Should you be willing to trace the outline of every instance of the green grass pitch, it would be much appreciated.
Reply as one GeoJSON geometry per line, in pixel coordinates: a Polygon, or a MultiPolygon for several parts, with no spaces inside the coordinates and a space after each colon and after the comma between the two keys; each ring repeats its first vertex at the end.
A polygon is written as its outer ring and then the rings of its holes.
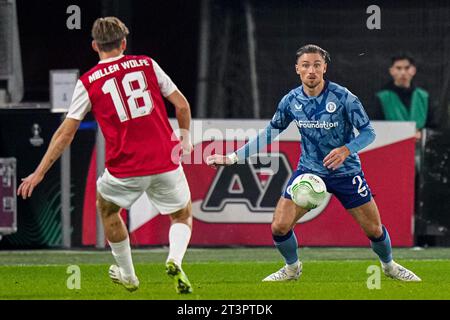
{"type": "Polygon", "coordinates": [[[177,295],[171,280],[165,273],[164,264],[167,253],[167,248],[159,249],[141,249],[133,251],[133,257],[141,284],[139,290],[130,294],[122,287],[112,283],[108,277],[108,267],[114,261],[109,251],[0,251],[0,299],[134,299],[171,300],[183,299],[212,300],[260,300],[272,299],[276,300],[329,299],[403,299],[450,299],[450,248],[432,248],[419,250],[394,248],[394,256],[397,261],[413,271],[423,279],[422,283],[406,283],[390,279],[381,274],[380,288],[369,290],[367,286],[368,277],[367,268],[371,265],[378,265],[374,253],[368,248],[300,248],[300,255],[303,265],[303,274],[299,280],[285,283],[262,283],[261,279],[280,268],[283,264],[277,251],[273,248],[257,248],[189,249],[185,257],[184,268],[193,285],[194,291],[191,295],[177,295]],[[69,265],[77,265],[80,269],[80,289],[68,289],[67,281],[71,274],[67,273],[69,265]]]}

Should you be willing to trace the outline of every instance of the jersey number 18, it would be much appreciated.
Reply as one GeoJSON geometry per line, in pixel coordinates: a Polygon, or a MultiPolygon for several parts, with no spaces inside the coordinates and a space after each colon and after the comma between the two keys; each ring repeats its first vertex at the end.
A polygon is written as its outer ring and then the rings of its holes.
{"type": "MultiPolygon", "coordinates": [[[[131,118],[137,118],[150,114],[153,108],[153,103],[149,92],[147,89],[147,84],[144,73],[140,71],[125,74],[122,80],[122,87],[127,98],[127,104],[131,118]],[[137,81],[138,87],[133,89],[132,83],[137,81]],[[138,99],[142,99],[144,103],[143,105],[138,105],[138,99]]],[[[121,122],[123,122],[130,120],[125,108],[124,100],[120,92],[116,78],[111,78],[105,82],[102,88],[103,93],[110,94],[114,105],[121,122]]]]}

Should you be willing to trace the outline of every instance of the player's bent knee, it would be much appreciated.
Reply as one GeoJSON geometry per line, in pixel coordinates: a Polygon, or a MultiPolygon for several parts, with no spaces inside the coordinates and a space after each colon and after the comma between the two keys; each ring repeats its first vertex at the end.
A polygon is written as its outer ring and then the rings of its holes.
{"type": "Polygon", "coordinates": [[[113,203],[106,200],[98,193],[97,192],[97,197],[96,204],[102,218],[107,218],[113,214],[115,214],[119,212],[120,211],[120,207],[113,203]]]}
{"type": "Polygon", "coordinates": [[[118,214],[121,208],[115,205],[111,206],[105,205],[107,206],[98,207],[100,208],[99,211],[102,218],[108,218],[113,215],[116,214],[118,214]]]}
{"type": "Polygon", "coordinates": [[[273,222],[271,226],[272,234],[278,236],[282,236],[288,233],[291,229],[291,225],[287,223],[273,222]]]}
{"type": "Polygon", "coordinates": [[[381,224],[374,224],[365,228],[365,230],[364,230],[366,234],[369,238],[380,238],[383,234],[383,232],[381,224]]]}
{"type": "Polygon", "coordinates": [[[192,206],[190,201],[185,207],[181,209],[170,214],[171,220],[174,222],[178,222],[185,223],[190,220],[192,219],[192,206]]]}

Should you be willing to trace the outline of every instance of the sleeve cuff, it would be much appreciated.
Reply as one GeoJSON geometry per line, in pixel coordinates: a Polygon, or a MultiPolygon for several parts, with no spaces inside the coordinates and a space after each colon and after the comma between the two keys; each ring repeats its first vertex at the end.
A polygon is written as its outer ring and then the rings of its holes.
{"type": "Polygon", "coordinates": [[[177,85],[173,85],[169,90],[165,90],[164,92],[161,92],[164,97],[165,98],[166,98],[172,94],[177,90],[179,89],[175,86],[177,85]]]}
{"type": "Polygon", "coordinates": [[[344,145],[349,149],[351,155],[352,154],[357,153],[357,149],[356,151],[352,146],[350,142],[349,144],[344,145]]]}

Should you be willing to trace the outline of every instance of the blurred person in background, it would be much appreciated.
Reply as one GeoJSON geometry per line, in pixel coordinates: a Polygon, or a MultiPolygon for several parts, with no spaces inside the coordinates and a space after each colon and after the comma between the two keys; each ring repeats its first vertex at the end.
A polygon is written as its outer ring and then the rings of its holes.
{"type": "Polygon", "coordinates": [[[416,62],[413,56],[407,53],[401,53],[391,57],[391,64],[389,70],[390,75],[392,79],[379,91],[375,94],[375,107],[371,116],[375,120],[400,121],[414,121],[416,125],[415,170],[416,170],[415,181],[415,205],[416,213],[419,209],[420,195],[420,185],[419,181],[423,163],[424,152],[423,147],[425,142],[424,129],[429,128],[433,129],[437,127],[438,120],[436,115],[435,108],[430,101],[430,95],[426,90],[417,86],[413,80],[417,72],[416,62]]]}
{"type": "Polygon", "coordinates": [[[417,71],[415,59],[410,55],[405,53],[394,55],[391,59],[391,64],[389,71],[392,80],[387,83],[381,90],[376,93],[376,104],[371,117],[374,120],[401,121],[414,121],[416,124],[416,139],[417,143],[416,154],[416,169],[419,170],[421,161],[420,156],[420,143],[422,136],[422,130],[425,128],[432,128],[436,127],[436,121],[434,111],[430,104],[429,93],[415,84],[413,80],[417,71]]]}

